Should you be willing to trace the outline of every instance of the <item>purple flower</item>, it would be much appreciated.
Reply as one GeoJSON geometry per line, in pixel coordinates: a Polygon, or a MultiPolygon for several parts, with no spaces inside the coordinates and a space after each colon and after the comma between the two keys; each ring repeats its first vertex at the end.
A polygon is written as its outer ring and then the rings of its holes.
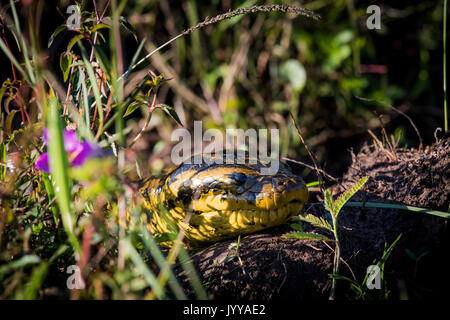
{"type": "Polygon", "coordinates": [[[43,153],[36,161],[35,165],[38,170],[40,170],[50,173],[49,165],[48,160],[48,153],[43,153]]]}
{"type": "MultiPolygon", "coordinates": [[[[68,158],[71,166],[79,166],[83,164],[88,158],[93,157],[99,157],[103,156],[103,151],[98,145],[85,141],[82,143],[79,141],[75,131],[68,130],[64,130],[63,134],[65,151],[68,153],[68,158]]],[[[49,161],[47,152],[45,152],[37,159],[35,165],[37,169],[50,173],[49,161]]],[[[44,142],[48,147],[49,135],[48,130],[44,126],[43,131],[43,138],[44,142]]]]}

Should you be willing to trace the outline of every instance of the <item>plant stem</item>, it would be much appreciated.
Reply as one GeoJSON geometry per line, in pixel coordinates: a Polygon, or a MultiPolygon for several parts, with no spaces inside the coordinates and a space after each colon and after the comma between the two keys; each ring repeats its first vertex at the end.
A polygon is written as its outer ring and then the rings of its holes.
{"type": "Polygon", "coordinates": [[[340,244],[338,235],[337,222],[337,216],[333,213],[331,213],[332,220],[333,224],[333,232],[335,240],[335,252],[333,266],[333,273],[332,286],[330,296],[330,300],[334,300],[335,299],[336,287],[336,279],[334,276],[338,275],[339,271],[340,263],[340,244]]]}

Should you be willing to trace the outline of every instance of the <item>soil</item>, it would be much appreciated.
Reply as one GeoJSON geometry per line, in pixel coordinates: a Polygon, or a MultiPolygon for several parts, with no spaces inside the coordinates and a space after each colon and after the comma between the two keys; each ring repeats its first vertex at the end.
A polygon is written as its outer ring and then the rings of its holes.
{"type": "MultiPolygon", "coordinates": [[[[448,288],[450,283],[447,275],[450,265],[445,258],[450,248],[450,235],[447,219],[420,212],[404,210],[359,207],[344,207],[339,215],[339,231],[342,259],[340,274],[362,284],[368,266],[381,259],[384,249],[392,244],[397,237],[401,235],[384,267],[383,290],[367,290],[367,298],[380,298],[380,294],[387,294],[390,299],[429,299],[449,297],[448,288]]],[[[192,250],[192,261],[210,297],[214,299],[241,299],[245,300],[262,299],[329,299],[334,255],[334,242],[298,240],[283,238],[284,234],[293,230],[288,223],[253,234],[241,237],[238,256],[233,246],[237,239],[222,242],[206,248],[192,250]]],[[[352,153],[352,163],[347,172],[332,188],[335,197],[347,190],[362,177],[369,176],[369,180],[362,189],[355,194],[351,201],[393,203],[449,212],[450,178],[450,136],[448,134],[434,144],[421,150],[411,149],[363,147],[357,155],[352,153]]],[[[326,213],[322,205],[312,204],[321,202],[319,193],[311,193],[309,202],[303,211],[322,217],[326,213]]],[[[338,280],[335,299],[356,299],[356,293],[350,289],[350,281],[338,280]]],[[[324,234],[321,230],[304,223],[305,231],[324,234]]],[[[179,271],[178,275],[188,289],[188,282],[183,272],[179,271]]]]}

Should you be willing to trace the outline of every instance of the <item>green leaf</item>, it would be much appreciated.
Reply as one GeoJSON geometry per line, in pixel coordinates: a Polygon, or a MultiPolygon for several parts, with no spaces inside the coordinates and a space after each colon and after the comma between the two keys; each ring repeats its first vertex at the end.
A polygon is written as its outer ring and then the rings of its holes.
{"type": "Polygon", "coordinates": [[[62,254],[67,250],[69,249],[69,246],[65,245],[61,245],[56,251],[50,258],[48,261],[50,263],[51,263],[55,260],[62,254]]]}
{"type": "Polygon", "coordinates": [[[137,109],[141,106],[146,104],[141,101],[137,101],[133,102],[128,106],[124,115],[123,116],[124,118],[128,116],[134,112],[137,109]]]}
{"type": "Polygon", "coordinates": [[[380,267],[384,266],[385,263],[389,257],[393,250],[395,246],[402,236],[402,234],[400,234],[389,247],[388,249],[384,250],[383,255],[378,264],[376,264],[380,267]]]}
{"type": "Polygon", "coordinates": [[[106,43],[106,39],[102,33],[98,32],[97,34],[100,39],[102,40],[101,42],[99,41],[98,43],[106,43]]]}
{"type": "Polygon", "coordinates": [[[417,261],[421,260],[422,258],[428,254],[428,251],[424,252],[417,257],[417,261]]]}
{"type": "Polygon", "coordinates": [[[38,267],[34,268],[32,273],[30,282],[25,286],[25,299],[28,300],[35,300],[38,295],[38,292],[42,285],[48,272],[49,266],[48,262],[44,261],[38,267]]]}
{"type": "Polygon", "coordinates": [[[84,38],[84,35],[77,35],[75,36],[71,39],[67,48],[67,51],[70,52],[73,46],[80,40],[84,38]]]}
{"type": "Polygon", "coordinates": [[[352,283],[354,283],[354,280],[351,279],[347,277],[341,275],[335,274],[329,274],[329,276],[331,279],[342,280],[348,281],[352,283]]]}
{"type": "Polygon", "coordinates": [[[66,82],[70,73],[71,66],[73,59],[73,55],[68,52],[63,52],[60,57],[60,67],[63,73],[63,81],[66,82]]]}
{"type": "Polygon", "coordinates": [[[291,59],[283,63],[280,67],[280,75],[284,78],[289,81],[293,88],[297,92],[301,92],[306,84],[307,77],[305,69],[301,63],[297,60],[291,59]]]}
{"type": "Polygon", "coordinates": [[[165,232],[167,233],[160,233],[155,235],[154,238],[155,242],[159,243],[170,242],[175,241],[177,237],[177,234],[175,233],[169,233],[165,232]]]}
{"type": "Polygon", "coordinates": [[[0,170],[0,180],[4,180],[6,176],[7,170],[7,154],[6,149],[7,147],[5,143],[1,141],[0,146],[0,163],[1,161],[0,170]]]}
{"type": "Polygon", "coordinates": [[[14,116],[18,111],[19,110],[12,110],[9,115],[8,114],[5,121],[5,125],[4,132],[9,136],[11,135],[12,127],[12,123],[14,116]]]}
{"type": "Polygon", "coordinates": [[[50,37],[48,43],[47,47],[49,48],[58,34],[65,30],[69,29],[68,28],[66,24],[58,26],[50,37]]]}
{"type": "Polygon", "coordinates": [[[0,89],[0,107],[2,104],[2,102],[4,94],[7,88],[5,85],[5,82],[4,84],[0,89]]]}
{"type": "Polygon", "coordinates": [[[292,232],[285,234],[282,236],[283,238],[294,239],[304,240],[323,241],[332,242],[334,241],[323,235],[312,233],[300,232],[296,231],[298,232],[292,232]]]}
{"type": "Polygon", "coordinates": [[[344,44],[349,43],[353,40],[354,36],[353,30],[347,29],[339,32],[335,37],[334,41],[335,41],[338,43],[343,45],[344,44]]]}
{"type": "Polygon", "coordinates": [[[35,264],[41,262],[41,260],[38,256],[34,255],[26,255],[17,260],[14,261],[8,264],[0,266],[0,279],[8,272],[18,268],[24,267],[31,264],[35,264]]]}
{"type": "Polygon", "coordinates": [[[119,18],[121,23],[125,28],[126,30],[132,34],[136,41],[137,41],[137,36],[136,31],[132,25],[124,18],[126,17],[120,16],[119,18]]]}
{"type": "Polygon", "coordinates": [[[111,26],[107,24],[102,23],[98,23],[100,24],[97,24],[90,30],[92,33],[102,29],[109,28],[107,29],[111,29],[111,26]]]}
{"type": "Polygon", "coordinates": [[[183,126],[180,119],[179,118],[173,107],[170,106],[165,104],[160,104],[156,106],[160,108],[164,111],[173,119],[181,126],[183,126]]]}
{"type": "Polygon", "coordinates": [[[417,256],[410,250],[406,248],[405,251],[405,252],[409,257],[411,260],[415,261],[417,260],[417,256]]]}
{"type": "Polygon", "coordinates": [[[290,227],[300,232],[303,232],[304,230],[303,226],[301,225],[303,224],[296,223],[289,225],[292,226],[290,227]]]}
{"type": "Polygon", "coordinates": [[[328,221],[320,217],[317,217],[311,214],[307,214],[306,216],[298,216],[297,220],[298,219],[309,223],[316,227],[324,229],[328,231],[333,232],[333,229],[331,225],[330,225],[328,221]]]}
{"type": "Polygon", "coordinates": [[[111,65],[109,59],[106,55],[101,47],[97,45],[94,46],[94,51],[96,59],[104,73],[106,74],[108,82],[112,81],[111,80],[111,65]]]}
{"type": "Polygon", "coordinates": [[[311,187],[317,186],[323,184],[323,182],[317,181],[313,181],[306,184],[306,185],[308,188],[311,187]]]}
{"type": "MultiPolygon", "coordinates": [[[[393,249],[397,243],[400,239],[402,235],[401,233],[396,239],[390,246],[389,248],[384,250],[382,257],[376,264],[381,270],[382,271],[384,270],[384,266],[386,262],[393,250],[393,249]]],[[[366,273],[365,277],[362,283],[365,287],[367,284],[367,279],[369,275],[369,273],[366,273]]]]}
{"type": "Polygon", "coordinates": [[[334,201],[330,190],[328,188],[324,193],[324,205],[326,210],[330,212],[330,213],[334,215],[335,210],[334,207],[334,201]]]}
{"type": "Polygon", "coordinates": [[[334,211],[335,216],[337,216],[342,208],[358,190],[360,190],[367,181],[369,178],[369,176],[364,176],[366,177],[361,178],[353,187],[348,190],[337,199],[334,204],[334,208],[333,213],[334,211]]]}

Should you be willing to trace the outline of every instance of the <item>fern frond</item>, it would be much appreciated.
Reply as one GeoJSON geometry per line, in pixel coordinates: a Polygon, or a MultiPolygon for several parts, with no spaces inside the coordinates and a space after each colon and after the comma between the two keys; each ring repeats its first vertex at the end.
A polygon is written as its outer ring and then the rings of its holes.
{"type": "Polygon", "coordinates": [[[323,218],[319,217],[317,217],[311,214],[307,214],[306,216],[299,216],[298,219],[302,221],[307,222],[311,224],[316,227],[324,229],[328,231],[333,232],[333,228],[327,220],[323,218]]]}
{"type": "Polygon", "coordinates": [[[332,214],[334,214],[334,201],[330,190],[328,189],[327,188],[324,192],[324,206],[327,211],[328,211],[332,214]]]}
{"type": "Polygon", "coordinates": [[[367,181],[369,177],[370,176],[366,176],[362,178],[353,186],[353,187],[348,190],[337,199],[334,203],[334,210],[333,212],[335,216],[337,216],[342,208],[351,197],[359,190],[360,190],[367,181]]]}
{"type": "Polygon", "coordinates": [[[303,240],[322,241],[326,241],[330,242],[334,241],[325,236],[319,234],[302,232],[295,232],[295,231],[283,235],[282,237],[284,238],[293,239],[303,240]]]}

